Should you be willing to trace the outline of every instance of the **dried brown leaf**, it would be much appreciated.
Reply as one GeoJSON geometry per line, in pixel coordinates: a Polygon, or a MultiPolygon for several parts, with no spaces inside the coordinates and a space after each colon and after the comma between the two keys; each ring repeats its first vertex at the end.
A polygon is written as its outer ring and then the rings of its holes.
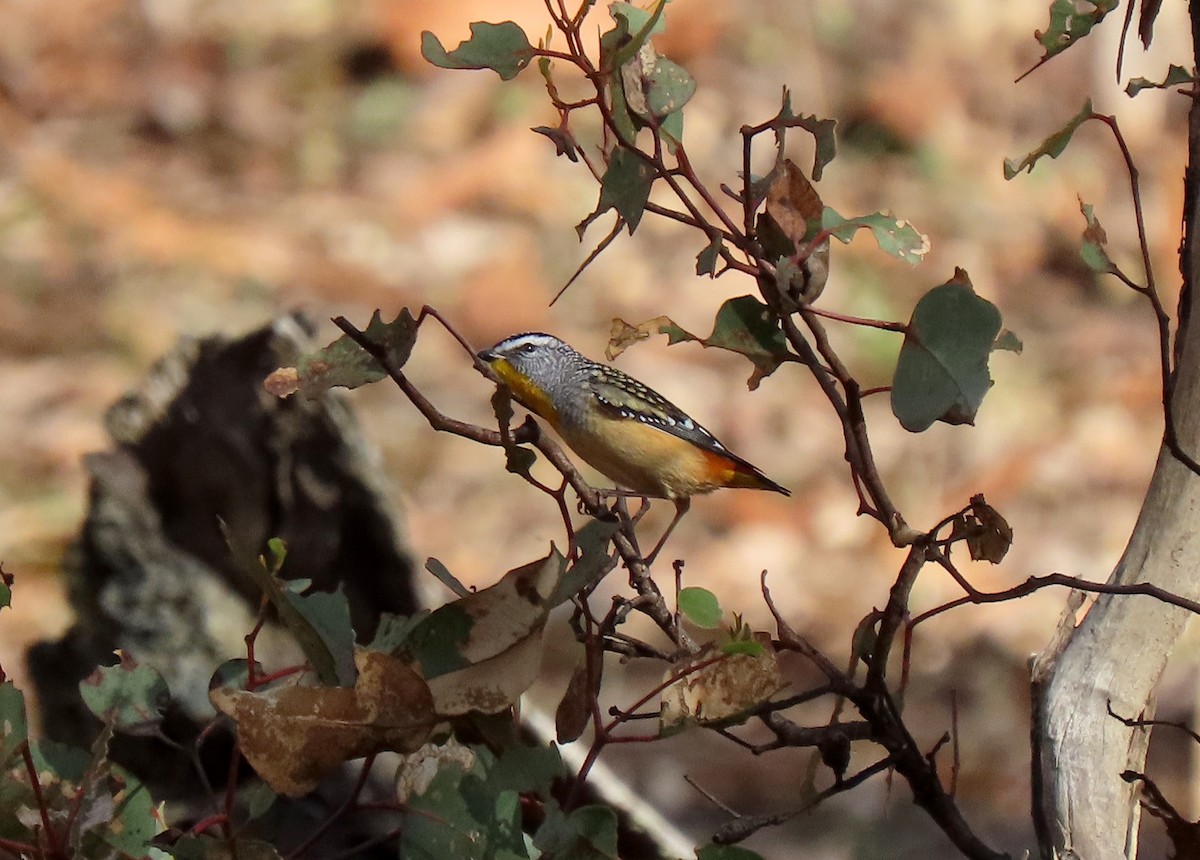
{"type": "Polygon", "coordinates": [[[401,660],[382,653],[361,650],[355,655],[360,675],[354,688],[290,686],[255,692],[218,687],[209,692],[213,705],[237,723],[239,747],[256,772],[277,792],[295,797],[306,793],[342,762],[384,750],[411,752],[420,748],[438,722],[426,683],[401,660]]]}
{"type": "Polygon", "coordinates": [[[559,743],[569,743],[579,738],[584,732],[592,715],[592,705],[598,694],[601,682],[603,662],[602,655],[597,648],[588,648],[572,674],[571,678],[556,711],[556,736],[559,743]]]}
{"type": "MultiPolygon", "coordinates": [[[[689,723],[708,725],[737,723],[740,715],[767,700],[785,686],[769,633],[754,633],[754,639],[764,646],[758,655],[738,654],[728,656],[679,680],[664,691],[661,699],[660,724],[664,732],[678,729],[689,723]]],[[[676,676],[693,665],[712,658],[710,653],[671,666],[667,677],[676,676]]]]}

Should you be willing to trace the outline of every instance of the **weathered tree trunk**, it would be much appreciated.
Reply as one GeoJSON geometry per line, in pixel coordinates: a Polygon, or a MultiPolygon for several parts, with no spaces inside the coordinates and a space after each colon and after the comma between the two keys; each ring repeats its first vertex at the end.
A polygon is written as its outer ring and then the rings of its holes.
{"type": "MultiPolygon", "coordinates": [[[[1034,714],[1033,725],[1035,810],[1043,856],[1100,860],[1136,856],[1139,824],[1138,786],[1121,780],[1123,770],[1143,771],[1149,731],[1129,728],[1109,714],[1109,710],[1124,717],[1152,717],[1155,690],[1167,661],[1191,614],[1144,596],[1101,596],[1079,624],[1039,657],[1034,666],[1034,714]]],[[[1163,446],[1142,509],[1126,549],[1108,581],[1122,584],[1149,582],[1186,597],[1200,600],[1200,479],[1163,446]]],[[[1200,459],[1200,325],[1196,324],[1192,289],[1200,272],[1200,107],[1194,102],[1189,115],[1189,161],[1185,184],[1184,243],[1180,260],[1184,286],[1180,304],[1180,329],[1176,346],[1177,370],[1173,398],[1174,423],[1181,449],[1200,459]]],[[[1200,57],[1200,2],[1190,5],[1194,56],[1200,57]]]]}

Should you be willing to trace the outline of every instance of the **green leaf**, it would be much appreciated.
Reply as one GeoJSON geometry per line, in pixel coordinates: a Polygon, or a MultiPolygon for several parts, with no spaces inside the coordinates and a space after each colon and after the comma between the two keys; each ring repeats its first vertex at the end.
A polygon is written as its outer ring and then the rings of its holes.
{"type": "MultiPolygon", "coordinates": [[[[657,4],[653,12],[646,10],[627,2],[614,2],[609,6],[609,11],[614,20],[625,19],[628,26],[628,32],[637,34],[643,41],[650,36],[665,32],[666,23],[664,15],[666,3],[662,2],[657,4]]],[[[640,44],[634,47],[635,52],[640,44]]]]}
{"type": "Polygon", "coordinates": [[[1000,350],[1010,351],[1019,354],[1023,351],[1023,342],[1010,330],[1004,329],[997,337],[992,347],[993,351],[1000,350]]]}
{"type": "Polygon", "coordinates": [[[0,565],[0,608],[11,606],[11,590],[14,580],[13,575],[5,571],[1,562],[0,565]]]}
{"type": "Polygon", "coordinates": [[[431,557],[426,560],[425,568],[452,591],[457,597],[464,597],[472,593],[469,589],[448,570],[438,559],[431,557]]]}
{"type": "Polygon", "coordinates": [[[0,773],[7,772],[20,747],[28,738],[28,726],[23,695],[10,680],[0,684],[0,773]]]}
{"type": "Polygon", "coordinates": [[[713,629],[721,625],[722,611],[715,595],[706,589],[698,587],[686,587],[679,591],[677,600],[678,610],[690,621],[697,626],[702,628],[713,629]]]}
{"type": "Polygon", "coordinates": [[[534,845],[544,853],[573,860],[608,860],[617,858],[617,819],[614,811],[606,806],[592,805],[576,809],[566,816],[555,802],[545,804],[546,817],[534,837],[534,845]]]}
{"type": "Polygon", "coordinates": [[[822,218],[822,228],[843,243],[848,244],[857,230],[864,228],[869,229],[881,249],[886,253],[913,265],[918,264],[930,249],[929,239],[914,228],[909,222],[879,213],[848,219],[844,218],[829,207],[825,207],[822,218]]]}
{"type": "Polygon", "coordinates": [[[720,648],[722,652],[729,655],[737,655],[741,654],[751,656],[758,656],[764,653],[765,649],[761,643],[752,639],[736,639],[727,643],[720,648]]]}
{"type": "Polygon", "coordinates": [[[710,843],[697,849],[696,860],[764,860],[760,854],[736,845],[718,845],[710,843]]]}
{"type": "Polygon", "coordinates": [[[522,29],[511,20],[498,24],[477,21],[470,24],[471,38],[460,43],[455,50],[447,52],[438,38],[428,30],[421,33],[421,53],[426,60],[437,67],[451,69],[490,69],[497,72],[502,80],[510,80],[528,65],[533,55],[533,49],[522,29]]]}
{"type": "Polygon", "coordinates": [[[1103,274],[1112,274],[1116,272],[1116,268],[1106,253],[1107,236],[1105,231],[1094,214],[1094,207],[1083,202],[1080,197],[1080,208],[1086,222],[1086,227],[1083,233],[1083,241],[1080,252],[1083,260],[1093,271],[1103,274]]]}
{"type": "Polygon", "coordinates": [[[505,467],[508,472],[519,475],[528,475],[537,458],[536,453],[529,448],[518,445],[505,446],[505,467]]]}
{"type": "Polygon", "coordinates": [[[206,834],[196,835],[186,834],[165,850],[177,860],[236,860],[279,860],[281,854],[269,843],[261,840],[239,836],[235,838],[232,853],[227,840],[206,834]]]}
{"type": "Polygon", "coordinates": [[[152,849],[153,840],[164,828],[160,810],[156,810],[148,789],[142,783],[120,768],[110,765],[110,771],[100,783],[101,801],[93,812],[103,817],[96,828],[85,834],[82,843],[84,856],[102,856],[98,848],[90,845],[94,841],[115,849],[125,857],[147,857],[152,849]]]}
{"type": "Polygon", "coordinates": [[[921,432],[939,420],[952,424],[971,423],[991,383],[987,361],[1001,326],[1000,313],[993,304],[976,295],[965,272],[958,268],[952,280],[931,290],[918,302],[908,326],[897,364],[891,396],[892,409],[903,427],[912,432],[921,432]]]}
{"type": "Polygon", "coordinates": [[[655,175],[653,168],[634,152],[624,148],[618,148],[613,153],[608,167],[601,181],[601,190],[596,215],[614,207],[625,221],[631,234],[637,227],[644,211],[655,175]]]}
{"type": "Polygon", "coordinates": [[[259,782],[240,790],[240,798],[244,803],[248,820],[253,820],[266,814],[272,808],[279,795],[265,782],[259,782]]]}
{"type": "MultiPolygon", "coordinates": [[[[233,658],[219,665],[211,677],[208,686],[209,691],[221,688],[228,688],[240,690],[245,689],[249,680],[249,664],[246,658],[233,658]]],[[[255,660],[255,674],[260,675],[264,673],[263,667],[255,660]]]]}
{"type": "MultiPolygon", "coordinates": [[[[316,398],[330,388],[338,386],[352,389],[385,378],[387,374],[373,357],[347,335],[343,335],[322,349],[300,356],[295,367],[281,367],[268,376],[263,387],[274,396],[283,397],[299,392],[309,399],[316,398]]],[[[417,323],[405,307],[392,323],[384,323],[376,309],[364,333],[368,339],[382,347],[393,369],[401,369],[408,359],[416,339],[417,323]]]]}
{"type": "Polygon", "coordinates": [[[763,378],[770,375],[791,355],[777,318],[768,306],[755,297],[747,295],[727,300],[717,313],[712,334],[706,338],[692,334],[663,315],[634,327],[620,320],[614,320],[614,330],[620,330],[610,341],[606,353],[611,359],[633,343],[643,340],[650,332],[666,334],[670,345],[688,341],[697,342],[703,346],[723,349],[744,355],[754,364],[755,369],[748,380],[750,390],[756,389],[763,378]]]}
{"type": "Polygon", "coordinates": [[[528,476],[529,472],[536,460],[536,452],[513,443],[510,428],[513,415],[511,390],[506,386],[498,386],[491,397],[491,404],[501,432],[505,452],[506,470],[515,474],[528,476]]]}
{"type": "Polygon", "coordinates": [[[580,551],[580,557],[560,578],[548,602],[553,607],[595,584],[613,567],[613,554],[607,551],[612,537],[619,529],[619,523],[593,519],[576,532],[576,544],[580,551]]]}
{"type": "Polygon", "coordinates": [[[468,773],[455,766],[442,766],[424,792],[408,801],[410,812],[405,818],[402,830],[400,855],[408,860],[529,860],[521,825],[520,796],[516,791],[504,788],[488,777],[495,766],[495,758],[485,747],[473,747],[476,760],[468,773]]]}
{"type": "Polygon", "coordinates": [[[1155,82],[1143,77],[1132,78],[1125,89],[1128,96],[1135,97],[1141,90],[1149,88],[1165,89],[1176,86],[1193,83],[1194,78],[1185,68],[1171,64],[1165,79],[1161,82],[1155,82]]]}
{"type": "Polygon", "coordinates": [[[552,743],[546,747],[518,745],[505,748],[489,777],[489,783],[496,790],[510,790],[522,793],[535,792],[544,799],[549,799],[552,785],[555,781],[566,777],[567,773],[557,746],[552,743]]]}
{"type": "Polygon", "coordinates": [[[754,364],[755,370],[748,381],[748,387],[752,390],[756,388],[761,379],[773,373],[789,354],[786,340],[775,316],[766,305],[753,296],[748,295],[730,299],[723,303],[715,318],[713,331],[708,338],[701,341],[704,346],[723,349],[744,355],[754,364]]]}
{"type": "MultiPolygon", "coordinates": [[[[310,661],[314,659],[310,652],[319,653],[311,639],[309,629],[319,638],[325,653],[318,656],[323,662],[328,660],[325,671],[333,666],[333,682],[322,680],[327,686],[353,686],[357,674],[354,662],[354,633],[351,623],[349,605],[340,583],[334,592],[315,591],[305,595],[295,594],[289,591],[284,592],[285,599],[307,622],[308,629],[303,631],[309,646],[302,641],[300,643],[310,661]]],[[[295,636],[300,640],[296,630],[289,626],[295,636]]]]}
{"type": "Polygon", "coordinates": [[[373,639],[367,648],[378,652],[394,655],[405,643],[412,630],[430,614],[429,610],[423,610],[407,617],[386,612],[382,613],[373,639]]]}
{"type": "Polygon", "coordinates": [[[822,178],[824,166],[831,162],[836,156],[836,120],[818,118],[814,115],[801,116],[797,125],[813,135],[815,147],[812,180],[817,182],[822,178]]]}
{"type": "Polygon", "coordinates": [[[422,676],[428,680],[469,666],[471,662],[460,653],[460,646],[469,640],[474,620],[458,603],[450,603],[435,610],[410,632],[405,642],[405,650],[410,657],[418,662],[422,676]]]}
{"type": "Polygon", "coordinates": [[[626,96],[621,69],[623,63],[616,60],[624,45],[629,33],[628,20],[617,16],[617,26],[601,35],[600,46],[601,68],[610,70],[607,80],[611,104],[610,110],[619,140],[625,145],[636,146],[637,126],[626,96]]]}
{"type": "MultiPolygon", "coordinates": [[[[352,652],[353,632],[350,628],[348,606],[345,611],[345,623],[351,645],[349,659],[349,679],[344,681],[343,676],[347,668],[347,658],[344,647],[336,655],[326,642],[326,636],[332,635],[335,642],[342,643],[346,642],[346,633],[336,629],[341,613],[334,612],[332,617],[322,619],[322,623],[335,625],[322,634],[301,607],[309,606],[312,611],[330,609],[329,604],[318,601],[310,605],[287,588],[277,575],[279,557],[278,546],[273,552],[274,562],[270,563],[264,558],[253,559],[245,549],[237,545],[228,529],[221,523],[224,537],[240,567],[257,587],[269,598],[279,615],[279,619],[295,639],[324,686],[352,685],[354,677],[353,656],[352,652]]],[[[339,589],[336,597],[344,604],[346,599],[339,589]]]]}
{"type": "Polygon", "coordinates": [[[634,57],[650,37],[665,30],[665,12],[666,0],[661,0],[652,13],[626,2],[614,2],[609,8],[610,14],[616,23],[616,27],[609,33],[615,33],[616,50],[613,56],[613,67],[619,67],[634,57]],[[629,41],[624,41],[625,34],[630,36],[629,41]]]}
{"type": "Polygon", "coordinates": [[[1118,0],[1052,0],[1049,9],[1050,20],[1048,28],[1044,31],[1035,31],[1035,37],[1045,50],[1039,64],[1062,52],[1090,33],[1091,29],[1118,5],[1118,0]]]}
{"type": "Polygon", "coordinates": [[[649,113],[656,118],[662,118],[680,111],[696,92],[696,82],[683,67],[664,57],[658,57],[651,72],[645,81],[646,101],[649,113]]]}
{"type": "Polygon", "coordinates": [[[1086,121],[1096,116],[1090,98],[1078,113],[1056,132],[1045,139],[1039,147],[1026,155],[1019,163],[1014,159],[1004,159],[1004,175],[1009,181],[1023,171],[1031,172],[1036,163],[1044,156],[1055,159],[1063,152],[1077,129],[1086,121]]]}
{"type": "Polygon", "coordinates": [[[717,263],[720,258],[720,253],[723,247],[723,243],[719,236],[714,236],[706,247],[696,257],[696,272],[698,276],[704,275],[715,276],[717,263]]]}
{"type": "Polygon", "coordinates": [[[162,721],[162,712],[171,699],[168,687],[160,673],[149,665],[139,664],[127,653],[118,650],[119,664],[111,666],[101,666],[79,684],[81,696],[88,709],[101,720],[112,723],[115,729],[126,732],[136,733],[154,729],[162,721]]]}
{"type": "Polygon", "coordinates": [[[659,128],[665,138],[669,150],[674,154],[677,143],[682,143],[683,137],[684,115],[682,110],[677,110],[662,118],[659,128]]]}

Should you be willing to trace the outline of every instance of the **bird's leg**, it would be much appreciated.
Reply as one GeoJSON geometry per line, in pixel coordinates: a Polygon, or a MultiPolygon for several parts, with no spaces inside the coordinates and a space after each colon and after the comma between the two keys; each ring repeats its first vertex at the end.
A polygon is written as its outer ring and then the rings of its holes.
{"type": "Polygon", "coordinates": [[[675,514],[659,541],[649,555],[644,560],[646,565],[650,566],[663,548],[667,540],[682,517],[686,514],[690,507],[690,497],[683,497],[674,500],[675,508],[675,514]]]}
{"type": "Polygon", "coordinates": [[[622,494],[616,496],[615,509],[635,551],[640,555],[641,551],[637,540],[636,531],[634,527],[634,521],[631,517],[627,503],[627,495],[622,494]]]}

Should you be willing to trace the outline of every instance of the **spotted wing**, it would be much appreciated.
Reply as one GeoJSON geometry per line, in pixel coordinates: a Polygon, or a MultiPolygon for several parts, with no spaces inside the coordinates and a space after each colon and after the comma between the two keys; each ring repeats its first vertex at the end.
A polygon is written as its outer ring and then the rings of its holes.
{"type": "Polygon", "coordinates": [[[652,389],[635,379],[614,368],[602,367],[593,374],[589,384],[602,408],[607,410],[612,417],[639,421],[690,442],[706,450],[740,461],[741,459],[728,450],[715,436],[688,416],[683,411],[652,389]]]}
{"type": "Polygon", "coordinates": [[[732,481],[725,485],[767,489],[790,496],[790,491],[769,478],[755,466],[732,452],[710,432],[665,398],[640,382],[614,368],[596,364],[587,382],[602,409],[607,410],[611,417],[637,421],[685,440],[733,465],[733,472],[741,477],[740,481],[732,481]]]}

